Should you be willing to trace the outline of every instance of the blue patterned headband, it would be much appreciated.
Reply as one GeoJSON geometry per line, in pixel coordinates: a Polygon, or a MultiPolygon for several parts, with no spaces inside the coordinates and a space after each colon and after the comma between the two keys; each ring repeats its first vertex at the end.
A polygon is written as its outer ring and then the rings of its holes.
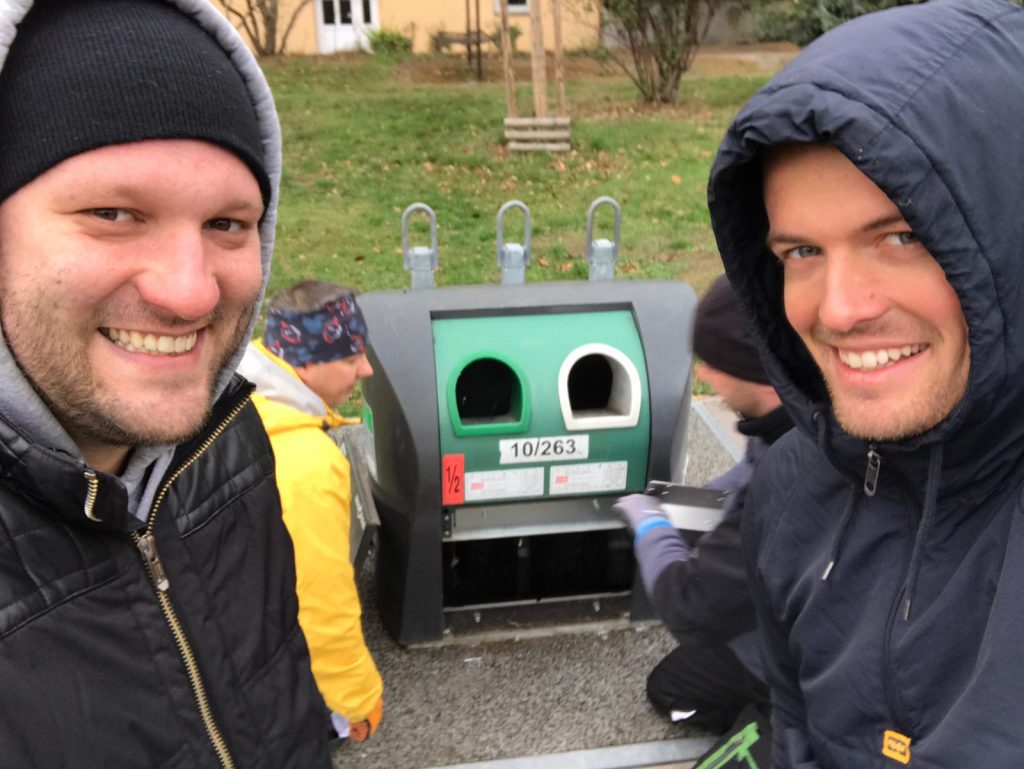
{"type": "Polygon", "coordinates": [[[364,352],[368,335],[366,324],[354,296],[350,295],[329,303],[316,311],[306,312],[270,309],[264,335],[264,343],[271,352],[294,367],[300,367],[307,364],[331,362],[364,352]]]}

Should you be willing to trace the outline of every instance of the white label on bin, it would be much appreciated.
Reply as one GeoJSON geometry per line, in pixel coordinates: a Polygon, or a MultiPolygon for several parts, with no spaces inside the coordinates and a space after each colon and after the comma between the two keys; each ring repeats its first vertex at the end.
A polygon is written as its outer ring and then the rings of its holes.
{"type": "Polygon", "coordinates": [[[544,467],[510,470],[504,470],[465,472],[465,501],[469,502],[521,497],[540,496],[544,495],[544,467]]]}
{"type": "Polygon", "coordinates": [[[549,495],[565,494],[575,494],[624,490],[626,486],[628,466],[628,461],[551,466],[549,470],[550,474],[549,495]]]}
{"type": "Polygon", "coordinates": [[[499,440],[500,464],[533,463],[587,459],[589,455],[589,435],[585,434],[511,439],[499,440]]]}

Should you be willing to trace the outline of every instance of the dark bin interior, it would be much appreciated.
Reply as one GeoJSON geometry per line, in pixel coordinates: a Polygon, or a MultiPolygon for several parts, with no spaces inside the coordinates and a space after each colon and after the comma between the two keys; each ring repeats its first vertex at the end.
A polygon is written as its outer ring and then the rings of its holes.
{"type": "Polygon", "coordinates": [[[612,365],[605,356],[598,354],[591,354],[581,357],[571,368],[568,379],[568,394],[572,412],[600,410],[607,410],[610,404],[613,379],[612,365]]]}
{"type": "Polygon", "coordinates": [[[472,362],[463,369],[456,382],[456,404],[459,417],[463,424],[517,422],[521,419],[522,399],[521,383],[515,372],[504,362],[491,358],[484,358],[472,362]]]}
{"type": "Polygon", "coordinates": [[[446,607],[468,606],[495,603],[530,601],[571,596],[600,595],[631,590],[634,561],[629,533],[624,529],[607,530],[443,543],[443,600],[446,607]]]}

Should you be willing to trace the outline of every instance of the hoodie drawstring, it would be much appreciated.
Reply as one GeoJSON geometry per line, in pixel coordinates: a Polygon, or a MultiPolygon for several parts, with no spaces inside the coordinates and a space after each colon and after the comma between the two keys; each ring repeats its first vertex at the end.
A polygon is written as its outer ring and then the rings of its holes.
{"type": "Polygon", "coordinates": [[[850,491],[848,495],[844,511],[841,517],[839,527],[833,540],[830,553],[829,561],[821,577],[822,581],[827,581],[832,571],[839,556],[841,546],[852,519],[858,495],[858,489],[856,484],[850,484],[850,491]]]}
{"type": "MultiPolygon", "coordinates": [[[[843,541],[851,523],[858,495],[858,488],[856,484],[851,484],[845,507],[840,519],[840,523],[832,542],[828,563],[821,577],[822,581],[827,581],[838,559],[843,541]]],[[[828,438],[828,421],[824,412],[816,409],[812,415],[817,427],[819,448],[831,459],[831,453],[828,438]]]]}
{"type": "MultiPolygon", "coordinates": [[[[906,584],[902,610],[902,620],[908,621],[919,575],[923,550],[931,529],[936,511],[943,458],[943,447],[941,443],[933,445],[930,453],[922,513],[914,541],[914,545],[907,571],[906,584]]],[[[838,527],[832,542],[828,561],[821,577],[822,582],[828,580],[838,560],[844,540],[850,527],[858,499],[861,493],[867,496],[873,496],[876,490],[881,463],[881,458],[872,445],[868,452],[865,480],[862,486],[852,482],[838,527]]],[[[820,449],[831,459],[830,447],[828,441],[828,421],[823,412],[816,409],[811,416],[817,425],[817,438],[820,449]]]]}
{"type": "MultiPolygon", "coordinates": [[[[919,575],[923,550],[931,529],[936,511],[943,458],[943,445],[939,443],[933,446],[930,453],[921,520],[918,525],[908,569],[902,611],[903,620],[908,621],[919,575]]],[[[840,521],[830,549],[829,559],[821,577],[822,582],[828,580],[838,560],[844,540],[852,522],[853,515],[860,493],[872,497],[876,491],[881,462],[881,456],[871,447],[868,452],[868,464],[863,486],[852,483],[840,521]]],[[[828,438],[828,421],[823,411],[816,410],[811,414],[817,426],[817,438],[819,447],[828,458],[832,459],[828,438]]]]}
{"type": "Polygon", "coordinates": [[[941,473],[943,454],[943,447],[941,443],[933,446],[929,459],[928,475],[926,483],[922,516],[919,523],[908,571],[902,616],[904,621],[908,620],[919,574],[923,548],[929,534],[937,504],[937,496],[941,473]]]}

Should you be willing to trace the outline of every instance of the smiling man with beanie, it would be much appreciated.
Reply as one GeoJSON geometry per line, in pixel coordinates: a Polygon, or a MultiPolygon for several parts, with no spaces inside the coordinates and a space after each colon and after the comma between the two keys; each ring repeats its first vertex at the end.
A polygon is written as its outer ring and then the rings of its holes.
{"type": "Polygon", "coordinates": [[[293,557],[275,489],[272,453],[245,383],[235,375],[270,269],[280,163],[279,130],[270,93],[258,67],[233,28],[205,0],[25,0],[0,4],[0,551],[0,768],[152,767],[301,769],[329,766],[323,710],[297,619],[293,557]]]}
{"type": "Polygon", "coordinates": [[[699,302],[694,329],[694,349],[701,360],[696,369],[697,376],[711,384],[724,402],[739,414],[738,430],[748,437],[743,460],[725,474],[708,483],[707,487],[729,492],[722,522],[691,548],[663,513],[656,498],[636,493],[622,498],[614,507],[634,533],[634,548],[640,575],[655,612],[680,644],[655,667],[647,681],[647,694],[655,709],[670,719],[718,733],[727,732],[750,704],[767,715],[768,694],[758,656],[755,611],[746,578],[739,526],[746,507],[756,502],[747,498],[746,489],[754,469],[771,444],[792,426],[764,371],[728,281],[721,275],[699,302]]]}

